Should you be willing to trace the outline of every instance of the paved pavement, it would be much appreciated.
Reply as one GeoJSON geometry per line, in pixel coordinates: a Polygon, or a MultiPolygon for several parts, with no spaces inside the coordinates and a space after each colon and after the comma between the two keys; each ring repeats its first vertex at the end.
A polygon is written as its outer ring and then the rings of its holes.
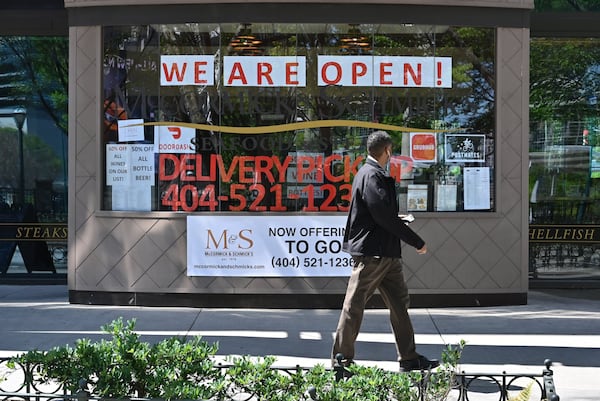
{"type": "MultiPolygon", "coordinates": [[[[32,349],[44,349],[72,343],[80,337],[102,338],[100,327],[121,316],[126,320],[136,318],[136,329],[146,341],[153,342],[172,335],[187,336],[201,335],[208,342],[219,342],[219,355],[274,355],[281,366],[311,366],[318,363],[328,364],[333,334],[340,310],[324,309],[223,309],[70,305],[66,286],[0,286],[0,356],[12,355],[32,349]]],[[[563,401],[583,401],[600,400],[600,289],[530,291],[528,305],[514,306],[467,308],[419,308],[410,310],[419,351],[430,357],[439,357],[445,344],[455,344],[461,339],[467,342],[461,361],[460,369],[468,373],[542,373],[544,359],[552,359],[557,393],[563,401]]],[[[357,362],[366,365],[375,365],[396,371],[395,351],[386,310],[367,310],[357,344],[357,362]]]]}

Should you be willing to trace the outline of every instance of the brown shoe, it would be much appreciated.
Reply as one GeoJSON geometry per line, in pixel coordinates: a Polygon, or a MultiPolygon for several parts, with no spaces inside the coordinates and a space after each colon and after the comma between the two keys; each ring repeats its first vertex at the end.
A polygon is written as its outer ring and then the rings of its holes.
{"type": "Polygon", "coordinates": [[[418,370],[429,370],[435,368],[439,366],[439,361],[434,359],[435,360],[430,360],[424,356],[420,355],[419,357],[411,360],[403,360],[399,362],[400,367],[399,368],[399,372],[406,372],[418,370]]]}

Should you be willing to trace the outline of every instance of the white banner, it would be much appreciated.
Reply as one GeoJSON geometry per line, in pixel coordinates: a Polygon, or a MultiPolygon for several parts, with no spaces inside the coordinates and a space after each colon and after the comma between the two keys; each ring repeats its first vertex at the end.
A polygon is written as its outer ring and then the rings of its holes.
{"type": "Polygon", "coordinates": [[[349,276],[352,268],[352,258],[341,250],[346,219],[345,215],[331,216],[305,215],[301,216],[187,216],[187,276],[235,276],[258,277],[284,277],[349,276]]]}
{"type": "Polygon", "coordinates": [[[225,56],[223,59],[223,70],[224,75],[223,82],[225,86],[268,87],[306,87],[306,65],[305,56],[225,56]]]}
{"type": "MultiPolygon", "coordinates": [[[[452,57],[386,56],[341,56],[319,55],[316,74],[318,86],[393,87],[452,88],[452,57]]],[[[307,68],[305,56],[223,56],[223,86],[242,87],[306,87],[307,68]]],[[[215,83],[215,57],[210,55],[161,55],[160,78],[161,86],[196,85],[212,87],[215,83]]]]}
{"type": "Polygon", "coordinates": [[[337,85],[346,86],[404,87],[427,87],[452,88],[452,57],[385,56],[330,56],[318,55],[318,72],[317,81],[319,86],[337,85]]]}
{"type": "Polygon", "coordinates": [[[201,85],[202,86],[206,85],[210,86],[214,85],[214,56],[210,55],[161,55],[160,82],[161,86],[201,85]]]}

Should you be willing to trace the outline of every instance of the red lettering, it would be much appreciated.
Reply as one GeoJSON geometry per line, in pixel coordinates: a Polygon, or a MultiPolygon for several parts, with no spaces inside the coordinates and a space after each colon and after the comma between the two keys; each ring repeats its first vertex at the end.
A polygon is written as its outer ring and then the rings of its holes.
{"type": "Polygon", "coordinates": [[[177,155],[161,153],[159,155],[159,180],[165,181],[169,181],[175,179],[179,174],[179,167],[178,169],[179,161],[177,155]],[[171,163],[173,166],[173,172],[167,174],[167,169],[171,169],[171,163]]]}
{"type": "Polygon", "coordinates": [[[344,156],[344,182],[351,182],[351,175],[354,176],[357,174],[358,170],[362,164],[364,157],[359,155],[352,163],[350,156],[344,156]]]}
{"type": "Polygon", "coordinates": [[[252,166],[254,158],[253,156],[236,156],[240,158],[238,162],[239,170],[239,179],[238,177],[240,183],[254,183],[254,178],[252,173],[253,171],[253,166],[252,166]],[[246,165],[247,162],[250,165],[246,165]]]}
{"type": "Polygon", "coordinates": [[[422,83],[422,64],[418,62],[417,67],[417,71],[416,75],[415,72],[413,68],[410,64],[404,64],[404,85],[407,86],[408,84],[408,76],[410,75],[414,84],[420,86],[422,83]]]}
{"type": "Polygon", "coordinates": [[[342,160],[342,156],[338,154],[332,154],[325,159],[324,167],[324,171],[325,177],[328,181],[333,182],[339,182],[343,181],[343,175],[337,175],[339,176],[334,175],[335,171],[334,172],[332,166],[336,160],[340,161],[342,160]]]}
{"type": "Polygon", "coordinates": [[[273,174],[271,170],[273,166],[273,161],[272,157],[268,156],[256,156],[255,161],[255,171],[257,182],[262,182],[263,173],[267,181],[272,183],[276,181],[275,180],[273,174]]]}
{"type": "Polygon", "coordinates": [[[216,155],[212,154],[210,157],[209,174],[208,176],[204,177],[207,181],[216,181],[216,173],[217,169],[216,168],[216,164],[217,158],[221,158],[221,155],[216,155]]]}
{"type": "Polygon", "coordinates": [[[195,165],[190,165],[189,162],[192,161],[192,162],[196,161],[196,155],[192,154],[185,154],[181,156],[180,163],[180,172],[179,177],[181,181],[194,181],[195,178],[193,173],[195,169],[195,165]],[[189,170],[190,174],[187,174],[189,170]]]}
{"type": "Polygon", "coordinates": [[[275,168],[276,168],[279,179],[280,180],[277,181],[281,183],[286,181],[286,171],[290,164],[292,160],[292,157],[288,155],[284,160],[282,164],[277,156],[273,156],[273,163],[275,168]]]}
{"type": "Polygon", "coordinates": [[[297,182],[304,182],[303,178],[305,173],[307,174],[312,172],[316,167],[314,158],[309,156],[297,156],[297,182]]]}
{"type": "Polygon", "coordinates": [[[176,76],[177,81],[183,81],[185,74],[186,69],[187,67],[187,63],[183,63],[182,69],[180,73],[179,69],[178,64],[175,63],[171,64],[171,67],[170,72],[166,63],[162,63],[163,70],[165,78],[169,82],[173,80],[173,75],[177,75],[176,76]]]}
{"type": "Polygon", "coordinates": [[[367,69],[367,65],[363,63],[359,62],[355,63],[352,63],[352,84],[357,84],[357,82],[358,78],[363,76],[366,75],[367,69]]]}
{"type": "Polygon", "coordinates": [[[170,181],[178,178],[182,181],[214,181],[216,178],[216,173],[214,155],[211,155],[209,170],[208,175],[202,175],[202,155],[196,154],[187,154],[179,155],[164,153],[159,154],[159,180],[164,181],[170,181]]]}
{"type": "Polygon", "coordinates": [[[335,85],[339,83],[342,77],[342,68],[340,64],[335,62],[328,62],[323,65],[321,72],[321,75],[323,82],[329,85],[335,85]],[[329,79],[327,75],[327,71],[329,67],[333,67],[335,71],[336,75],[334,79],[329,79]]]}
{"type": "Polygon", "coordinates": [[[233,65],[229,76],[228,83],[230,85],[232,84],[234,80],[240,80],[242,84],[247,85],[248,83],[242,66],[240,62],[235,62],[233,65]]]}
{"type": "Polygon", "coordinates": [[[393,82],[385,78],[388,77],[393,73],[386,68],[388,67],[392,67],[393,63],[381,63],[380,66],[380,84],[383,85],[391,85],[393,82]]]}
{"type": "Polygon", "coordinates": [[[237,165],[239,156],[234,156],[230,165],[229,170],[226,169],[223,162],[221,155],[218,155],[217,162],[218,167],[221,178],[221,182],[231,182],[232,177],[235,171],[236,165],[237,165]]]}
{"type": "Polygon", "coordinates": [[[298,85],[299,83],[298,79],[297,78],[298,72],[297,67],[298,69],[299,64],[298,62],[294,62],[292,63],[286,63],[285,75],[286,77],[286,84],[291,85],[298,85]]]}
{"type": "Polygon", "coordinates": [[[208,63],[205,61],[198,61],[194,63],[194,73],[195,71],[194,78],[194,82],[198,84],[207,84],[207,79],[201,78],[199,77],[206,74],[206,70],[205,69],[201,69],[201,67],[205,67],[208,63]]]}
{"type": "Polygon", "coordinates": [[[268,63],[259,62],[257,65],[257,83],[260,85],[264,84],[263,83],[263,79],[264,77],[269,85],[273,85],[273,81],[271,76],[272,70],[273,69],[272,64],[268,63]]]}
{"type": "MultiPolygon", "coordinates": [[[[237,174],[237,183],[254,183],[266,181],[273,183],[282,183],[287,181],[287,170],[293,161],[293,157],[288,155],[281,161],[278,156],[234,156],[229,166],[225,166],[224,161],[221,155],[210,155],[208,167],[200,154],[180,154],[160,153],[159,158],[159,181],[166,181],[179,180],[183,182],[192,182],[196,181],[209,182],[216,182],[218,173],[221,182],[232,182],[237,174]]],[[[306,181],[307,175],[313,175],[316,180],[322,181],[325,174],[331,182],[340,182],[344,177],[332,174],[330,170],[333,161],[341,161],[341,155],[332,155],[323,160],[322,156],[313,157],[309,156],[299,156],[297,162],[297,170],[298,182],[306,181]],[[325,171],[323,162],[327,168],[325,171]]],[[[355,162],[354,168],[358,168],[355,162]]]]}
{"type": "Polygon", "coordinates": [[[324,181],[323,180],[323,156],[318,155],[316,159],[317,175],[317,180],[320,182],[324,181]]]}

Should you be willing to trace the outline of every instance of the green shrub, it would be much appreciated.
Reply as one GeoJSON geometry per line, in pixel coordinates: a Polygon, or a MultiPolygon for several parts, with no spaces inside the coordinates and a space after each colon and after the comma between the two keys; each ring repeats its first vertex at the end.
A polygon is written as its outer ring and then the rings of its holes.
{"type": "Polygon", "coordinates": [[[46,352],[35,350],[26,353],[13,360],[22,364],[27,363],[35,366],[37,376],[42,383],[55,382],[63,383],[70,392],[74,393],[81,389],[82,381],[91,387],[92,392],[96,395],[107,398],[140,397],[172,399],[207,399],[217,394],[224,379],[221,369],[217,368],[212,360],[218,349],[217,344],[209,344],[198,337],[188,341],[173,337],[162,341],[154,345],[140,341],[139,335],[134,332],[135,319],[124,323],[121,318],[102,328],[105,333],[113,335],[111,339],[92,342],[88,339],[78,339],[73,347],[67,345],[54,348],[46,352]]]}
{"type": "Polygon", "coordinates": [[[67,345],[44,351],[33,350],[15,358],[10,362],[13,369],[16,362],[35,366],[36,379],[43,383],[54,382],[63,383],[68,392],[75,393],[83,388],[98,397],[111,398],[143,397],[170,400],[225,400],[238,399],[243,395],[252,396],[259,401],[296,401],[314,398],[323,401],[353,401],[358,399],[368,401],[419,401],[419,389],[424,392],[425,400],[444,400],[453,386],[457,365],[465,342],[449,347],[443,352],[441,366],[434,371],[404,373],[390,372],[379,368],[354,365],[348,368],[350,377],[337,381],[335,372],[320,364],[308,370],[297,369],[290,372],[272,368],[276,357],[270,356],[255,358],[248,356],[228,357],[226,366],[221,366],[214,360],[219,344],[210,344],[197,337],[185,341],[176,337],[165,339],[154,345],[141,341],[135,330],[135,320],[125,322],[120,318],[101,328],[112,338],[93,342],[88,339],[79,339],[73,347],[67,345]]]}

